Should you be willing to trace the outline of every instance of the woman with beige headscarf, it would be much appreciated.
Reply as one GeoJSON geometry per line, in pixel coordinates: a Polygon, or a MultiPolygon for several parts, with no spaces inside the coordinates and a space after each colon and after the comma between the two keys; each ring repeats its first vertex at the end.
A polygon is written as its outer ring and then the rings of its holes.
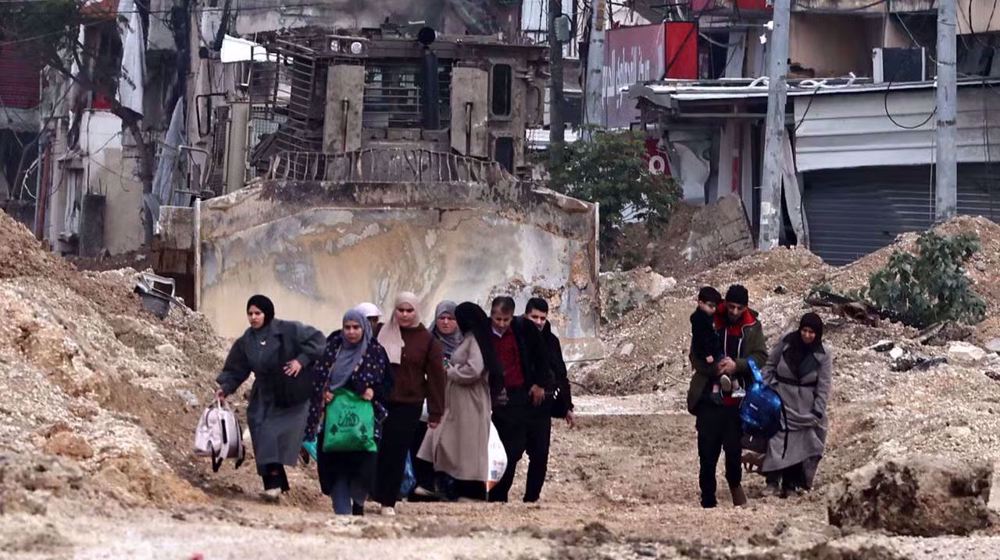
{"type": "Polygon", "coordinates": [[[417,295],[404,291],[397,296],[390,318],[379,332],[377,341],[386,349],[391,365],[393,387],[388,400],[388,416],[382,430],[382,440],[379,449],[375,498],[382,506],[382,515],[394,515],[401,485],[406,458],[420,420],[425,398],[429,410],[428,427],[436,428],[444,411],[446,378],[442,346],[420,321],[417,295]]]}

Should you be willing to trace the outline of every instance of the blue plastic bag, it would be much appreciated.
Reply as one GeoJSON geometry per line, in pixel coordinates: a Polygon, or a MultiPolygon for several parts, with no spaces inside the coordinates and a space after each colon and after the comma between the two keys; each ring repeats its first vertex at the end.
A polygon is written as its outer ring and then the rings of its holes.
{"type": "Polygon", "coordinates": [[[403,478],[400,490],[400,497],[403,498],[409,496],[416,486],[416,480],[412,463],[411,455],[407,452],[404,468],[403,478]]]}
{"type": "Polygon", "coordinates": [[[743,433],[751,436],[765,439],[769,439],[782,430],[784,413],[784,404],[779,394],[764,383],[760,370],[754,360],[750,359],[748,363],[752,373],[753,379],[740,406],[740,415],[743,433]]]}
{"type": "Polygon", "coordinates": [[[317,461],[317,443],[315,439],[302,441],[302,448],[305,449],[313,461],[317,461]]]}

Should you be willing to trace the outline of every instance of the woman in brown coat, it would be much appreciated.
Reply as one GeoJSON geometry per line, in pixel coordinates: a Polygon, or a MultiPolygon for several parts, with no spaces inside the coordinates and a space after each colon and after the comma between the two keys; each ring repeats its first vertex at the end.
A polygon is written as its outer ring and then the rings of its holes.
{"type": "Polygon", "coordinates": [[[450,478],[443,489],[448,499],[456,499],[460,496],[477,499],[486,499],[486,483],[488,467],[488,447],[491,417],[490,377],[504,375],[490,338],[490,319],[477,304],[466,302],[458,306],[455,313],[464,340],[453,352],[447,372],[446,409],[439,427],[429,433],[419,453],[420,458],[433,463],[435,472],[443,473],[450,478]]]}
{"type": "Polygon", "coordinates": [[[390,320],[380,329],[377,339],[386,351],[391,365],[392,387],[388,401],[388,416],[383,427],[382,441],[378,451],[375,498],[382,506],[382,515],[395,515],[395,506],[398,501],[406,458],[415,435],[426,399],[429,413],[428,427],[433,429],[438,426],[445,408],[445,377],[443,352],[440,344],[420,321],[418,310],[419,302],[415,294],[404,292],[397,296],[390,320]]]}

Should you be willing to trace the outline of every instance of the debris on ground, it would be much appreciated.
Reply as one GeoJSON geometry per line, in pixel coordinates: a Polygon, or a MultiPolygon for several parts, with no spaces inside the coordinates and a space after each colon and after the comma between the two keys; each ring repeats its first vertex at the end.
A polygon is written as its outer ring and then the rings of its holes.
{"type": "Polygon", "coordinates": [[[601,307],[602,319],[606,321],[616,321],[630,311],[657,299],[670,290],[676,287],[677,281],[671,277],[665,277],[653,271],[649,266],[645,268],[626,271],[605,272],[600,274],[601,290],[601,307]]]}
{"type": "Polygon", "coordinates": [[[963,535],[992,526],[993,520],[988,505],[993,469],[992,463],[984,460],[964,461],[937,456],[915,455],[877,463],[871,463],[847,475],[831,489],[830,522],[835,526],[846,529],[883,530],[893,534],[926,537],[946,535],[963,535]]]}
{"type": "Polygon", "coordinates": [[[173,306],[162,321],[145,311],[139,297],[133,293],[135,270],[83,273],[43,248],[27,229],[0,212],[0,337],[0,395],[0,453],[7,457],[10,472],[0,477],[0,491],[11,506],[32,511],[48,494],[56,491],[108,497],[128,505],[179,503],[204,500],[202,492],[183,479],[171,461],[188,455],[193,400],[210,400],[211,380],[224,358],[224,346],[203,317],[183,307],[173,306]],[[22,470],[22,465],[35,465],[40,471],[22,470]]]}

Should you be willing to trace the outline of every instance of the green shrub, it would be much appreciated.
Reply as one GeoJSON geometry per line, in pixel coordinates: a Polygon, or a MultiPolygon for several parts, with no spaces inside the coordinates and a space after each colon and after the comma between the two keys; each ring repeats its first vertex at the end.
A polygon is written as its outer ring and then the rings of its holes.
{"type": "Polygon", "coordinates": [[[666,224],[674,205],[679,198],[679,190],[671,177],[649,172],[643,135],[635,132],[606,132],[594,131],[592,141],[578,141],[565,146],[562,165],[549,169],[552,189],[576,198],[600,204],[600,244],[603,252],[613,248],[621,233],[627,214],[654,230],[666,224]]]}
{"type": "Polygon", "coordinates": [[[867,296],[870,301],[893,317],[908,325],[920,328],[948,320],[970,324],[978,323],[985,318],[986,305],[983,299],[973,291],[970,279],[966,276],[963,265],[980,249],[979,238],[974,235],[962,234],[948,239],[929,231],[920,235],[917,244],[917,254],[894,251],[886,267],[870,275],[867,296]]]}

